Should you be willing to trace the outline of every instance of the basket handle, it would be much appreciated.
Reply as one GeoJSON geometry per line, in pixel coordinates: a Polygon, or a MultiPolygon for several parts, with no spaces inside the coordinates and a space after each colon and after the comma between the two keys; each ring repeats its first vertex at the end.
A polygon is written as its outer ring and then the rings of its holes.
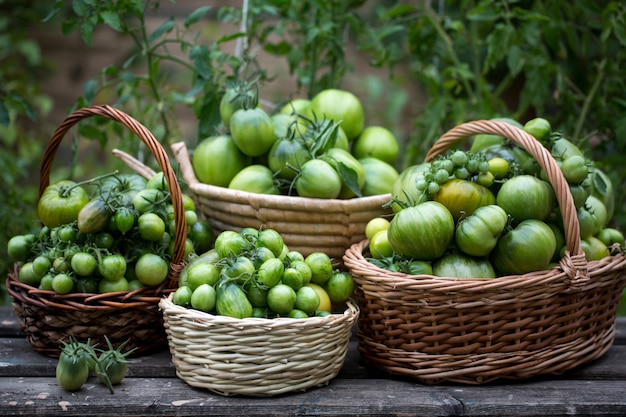
{"type": "Polygon", "coordinates": [[[83,119],[93,116],[101,116],[119,122],[130,130],[143,141],[152,153],[162,171],[170,189],[175,221],[175,237],[174,249],[170,266],[176,280],[184,265],[184,256],[187,228],[182,197],[182,192],[174,171],[171,167],[167,153],[149,130],[136,120],[127,114],[108,105],[95,105],[93,106],[79,109],[68,115],[65,119],[56,129],[49,141],[43,155],[40,173],[39,199],[50,182],[50,175],[55,155],[66,133],[76,124],[83,119]]]}
{"type": "Polygon", "coordinates": [[[580,227],[574,202],[568,184],[556,162],[548,150],[532,136],[521,129],[505,122],[490,120],[479,120],[464,123],[456,126],[444,134],[435,142],[426,155],[426,161],[431,163],[437,155],[442,154],[457,142],[467,137],[477,134],[495,134],[505,137],[519,145],[535,158],[546,174],[549,181],[553,187],[563,219],[565,241],[567,250],[560,264],[564,270],[572,279],[572,286],[581,285],[588,280],[587,263],[584,253],[580,244],[580,227]]]}

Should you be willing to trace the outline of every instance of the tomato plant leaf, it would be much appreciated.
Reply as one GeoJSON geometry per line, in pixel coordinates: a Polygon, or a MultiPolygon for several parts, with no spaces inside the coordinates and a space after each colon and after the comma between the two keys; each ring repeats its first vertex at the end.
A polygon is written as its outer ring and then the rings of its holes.
{"type": "Polygon", "coordinates": [[[187,28],[201,20],[212,7],[210,6],[204,6],[195,10],[186,17],[184,21],[184,26],[187,28]]]}
{"type": "Polygon", "coordinates": [[[339,175],[343,183],[358,197],[362,197],[362,193],[358,183],[358,175],[356,171],[341,161],[336,161],[336,168],[339,175]]]}
{"type": "Polygon", "coordinates": [[[112,11],[105,10],[100,13],[100,16],[105,24],[107,24],[109,27],[118,32],[122,32],[122,24],[118,14],[112,11]]]}
{"type": "Polygon", "coordinates": [[[159,38],[165,34],[171,32],[174,28],[176,24],[175,20],[171,17],[163,23],[158,27],[154,31],[147,40],[148,44],[152,44],[155,40],[159,38]]]}

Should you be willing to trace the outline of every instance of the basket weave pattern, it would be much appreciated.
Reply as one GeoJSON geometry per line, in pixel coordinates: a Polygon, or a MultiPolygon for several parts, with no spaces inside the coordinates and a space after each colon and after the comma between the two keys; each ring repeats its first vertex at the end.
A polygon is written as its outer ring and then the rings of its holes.
{"type": "Polygon", "coordinates": [[[610,347],[614,339],[616,310],[626,282],[626,259],[623,253],[616,253],[599,261],[587,262],[580,246],[579,224],[569,188],[556,163],[547,150],[522,130],[501,122],[477,121],[457,126],[440,138],[427,155],[427,161],[445,151],[455,142],[470,135],[481,133],[502,135],[521,145],[535,158],[546,172],[556,194],[565,227],[566,252],[559,265],[551,269],[519,275],[490,278],[460,279],[425,275],[415,276],[392,272],[376,267],[365,259],[368,241],[363,241],[351,246],[344,256],[344,262],[355,279],[357,300],[361,309],[358,334],[359,351],[367,362],[392,374],[409,376],[426,383],[455,382],[477,384],[502,378],[523,379],[545,374],[558,374],[602,356],[610,347]]]}
{"type": "Polygon", "coordinates": [[[187,229],[181,192],[176,176],[169,163],[168,157],[164,149],[147,128],[125,113],[107,105],[79,109],[71,114],[59,125],[50,139],[43,155],[40,176],[40,197],[48,185],[55,154],[65,134],[77,123],[87,117],[98,116],[119,122],[134,133],[147,145],[163,172],[170,188],[176,226],[174,250],[167,279],[158,287],[141,289],[130,292],[117,292],[100,294],[72,293],[61,295],[49,290],[40,290],[19,281],[17,263],[13,272],[9,274],[6,282],[7,290],[13,299],[12,304],[21,329],[26,332],[28,340],[33,349],[49,356],[56,357],[60,354],[59,342],[73,336],[80,340],[89,339],[105,347],[104,335],[116,346],[130,339],[124,349],[135,348],[134,355],[167,347],[162,315],[158,308],[158,303],[162,297],[178,286],[178,277],[184,265],[183,260],[187,229]]]}
{"type": "Polygon", "coordinates": [[[346,310],[341,314],[303,319],[280,318],[274,319],[249,318],[239,319],[205,313],[173,304],[171,296],[159,302],[163,313],[170,350],[178,377],[193,387],[204,388],[221,395],[271,396],[325,385],[338,374],[344,362],[353,326],[358,319],[359,309],[354,303],[348,301],[346,310]]]}
{"type": "Polygon", "coordinates": [[[180,142],[172,145],[173,154],[180,165],[181,173],[195,197],[197,210],[204,215],[216,231],[233,230],[237,231],[245,227],[262,228],[270,228],[278,231],[289,248],[300,252],[305,256],[316,251],[320,251],[340,260],[348,246],[365,239],[365,225],[371,219],[391,212],[382,206],[391,200],[390,194],[348,199],[321,199],[276,195],[258,194],[200,183],[195,175],[185,143],[180,142]]]}

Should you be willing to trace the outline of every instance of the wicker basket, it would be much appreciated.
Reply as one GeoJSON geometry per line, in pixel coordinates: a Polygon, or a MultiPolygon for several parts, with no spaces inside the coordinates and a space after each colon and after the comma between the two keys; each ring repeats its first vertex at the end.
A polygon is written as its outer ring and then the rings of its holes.
{"type": "Polygon", "coordinates": [[[181,174],[195,197],[197,210],[205,216],[216,231],[233,230],[238,231],[244,227],[263,228],[271,228],[277,230],[291,250],[297,250],[306,256],[312,252],[321,251],[340,261],[348,246],[365,239],[365,226],[370,219],[390,213],[383,205],[391,200],[390,194],[348,199],[323,199],[257,194],[200,183],[194,172],[185,143],[180,142],[172,145],[174,156],[180,164],[181,174]]]}
{"type": "Polygon", "coordinates": [[[338,374],[344,362],[353,326],[358,319],[359,309],[353,302],[349,301],[344,312],[323,317],[314,317],[303,319],[279,318],[273,319],[251,318],[239,319],[211,314],[175,305],[169,296],[159,303],[163,313],[170,350],[178,377],[193,387],[204,388],[222,395],[271,396],[325,385],[338,374]]]}
{"type": "Polygon", "coordinates": [[[442,136],[426,156],[429,161],[462,138],[481,133],[501,135],[522,146],[539,162],[554,187],[564,223],[567,252],[555,268],[520,275],[491,278],[463,279],[424,275],[412,276],[383,270],[368,262],[363,255],[369,243],[365,241],[352,245],[345,253],[344,262],[355,279],[357,298],[361,311],[358,333],[358,348],[365,361],[392,374],[411,377],[425,383],[457,382],[476,385],[501,378],[523,379],[546,374],[558,374],[602,356],[612,345],[615,333],[616,310],[626,282],[626,258],[621,250],[599,261],[587,262],[581,249],[578,218],[567,183],[549,152],[524,131],[501,122],[477,121],[459,125],[442,136]]]}
{"type": "Polygon", "coordinates": [[[147,129],[131,117],[117,109],[105,105],[80,109],[69,115],[56,130],[51,138],[43,155],[40,177],[40,196],[49,184],[51,168],[55,154],[65,134],[77,123],[86,117],[99,116],[119,122],[133,132],[148,146],[163,172],[170,187],[176,227],[174,250],[167,279],[158,287],[141,289],[130,292],[117,292],[100,294],[82,293],[57,294],[53,291],[41,290],[18,281],[18,264],[9,275],[6,282],[7,290],[13,299],[12,304],[20,326],[34,350],[55,358],[60,354],[59,341],[73,336],[80,340],[90,339],[105,347],[104,335],[116,346],[128,340],[125,350],[135,349],[133,356],[152,350],[167,348],[167,340],[163,325],[163,318],[157,304],[165,295],[178,286],[178,276],[183,267],[184,245],[187,231],[181,191],[165,150],[147,129]]]}

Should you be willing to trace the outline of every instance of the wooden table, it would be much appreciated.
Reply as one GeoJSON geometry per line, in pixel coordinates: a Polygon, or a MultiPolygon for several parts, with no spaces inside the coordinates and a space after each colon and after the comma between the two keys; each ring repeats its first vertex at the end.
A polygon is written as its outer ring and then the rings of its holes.
{"type": "Polygon", "coordinates": [[[480,386],[451,385],[431,386],[387,375],[364,366],[356,349],[356,342],[352,340],[345,364],[340,374],[325,387],[268,398],[226,397],[201,389],[191,387],[177,377],[168,351],[132,359],[127,377],[112,395],[94,376],[74,394],[63,390],[56,384],[55,373],[56,360],[34,352],[19,330],[11,307],[0,307],[0,415],[55,416],[218,416],[519,416],[544,416],[601,415],[626,416],[626,318],[618,318],[618,330],[614,346],[599,360],[560,376],[540,378],[522,382],[502,382],[480,386]]]}

